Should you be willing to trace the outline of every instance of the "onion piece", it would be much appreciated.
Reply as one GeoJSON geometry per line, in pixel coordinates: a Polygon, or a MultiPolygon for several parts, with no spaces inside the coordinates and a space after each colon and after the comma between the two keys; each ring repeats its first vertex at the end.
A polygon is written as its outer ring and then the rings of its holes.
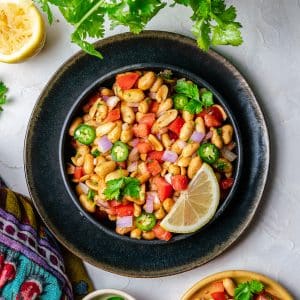
{"type": "Polygon", "coordinates": [[[128,159],[130,162],[133,162],[138,160],[139,158],[139,153],[137,148],[133,148],[129,154],[128,159]]]}
{"type": "Polygon", "coordinates": [[[88,194],[89,188],[87,185],[81,182],[78,183],[78,184],[80,188],[84,194],[88,194]]]}
{"type": "Polygon", "coordinates": [[[178,157],[177,153],[173,151],[165,150],[162,156],[162,160],[165,161],[172,162],[172,163],[176,162],[176,161],[178,157]]]}
{"type": "Polygon", "coordinates": [[[156,93],[154,92],[150,92],[148,95],[150,98],[155,100],[156,98],[156,93]]]}
{"type": "Polygon", "coordinates": [[[164,177],[167,182],[172,185],[172,174],[171,173],[167,173],[164,177]]]}
{"type": "Polygon", "coordinates": [[[73,164],[69,163],[67,163],[67,174],[71,175],[75,173],[75,166],[73,164]]]}
{"type": "Polygon", "coordinates": [[[229,144],[224,147],[229,150],[230,151],[231,151],[236,147],[236,143],[234,142],[230,142],[229,144]]]}
{"type": "Polygon", "coordinates": [[[111,96],[101,96],[104,101],[106,102],[110,97],[111,96]]]}
{"type": "Polygon", "coordinates": [[[120,228],[132,227],[133,225],[133,217],[131,216],[123,216],[125,217],[121,217],[116,220],[116,226],[120,228]]]}
{"type": "Polygon", "coordinates": [[[127,168],[128,172],[133,172],[137,171],[138,164],[137,161],[133,161],[135,162],[131,162],[128,166],[127,168]]]}
{"type": "Polygon", "coordinates": [[[154,208],[154,203],[155,195],[154,197],[153,193],[149,192],[151,193],[147,193],[146,201],[145,206],[145,211],[148,213],[152,213],[154,208]]]}
{"type": "Polygon", "coordinates": [[[212,136],[213,135],[212,131],[209,131],[205,136],[203,141],[205,141],[209,140],[212,136]]]}
{"type": "Polygon", "coordinates": [[[131,147],[136,147],[138,144],[139,143],[139,139],[137,138],[132,140],[128,143],[131,147]]]}
{"type": "Polygon", "coordinates": [[[111,108],[113,108],[117,105],[120,100],[120,98],[116,96],[113,96],[109,97],[106,101],[107,105],[111,108]]]}
{"type": "Polygon", "coordinates": [[[98,147],[100,151],[104,153],[111,149],[113,145],[109,139],[108,139],[106,135],[102,136],[98,142],[98,147]]]}
{"type": "Polygon", "coordinates": [[[221,151],[222,156],[229,161],[232,162],[238,157],[236,154],[229,150],[225,148],[222,148],[221,151]]]}
{"type": "Polygon", "coordinates": [[[108,201],[101,200],[97,198],[96,201],[96,205],[104,208],[109,209],[110,207],[108,201]]]}
{"type": "Polygon", "coordinates": [[[179,140],[178,139],[177,144],[180,149],[182,149],[186,146],[186,142],[181,140],[179,140]]]}
{"type": "Polygon", "coordinates": [[[194,131],[190,139],[195,142],[198,143],[200,143],[203,139],[205,136],[206,135],[197,131],[194,131]]]}

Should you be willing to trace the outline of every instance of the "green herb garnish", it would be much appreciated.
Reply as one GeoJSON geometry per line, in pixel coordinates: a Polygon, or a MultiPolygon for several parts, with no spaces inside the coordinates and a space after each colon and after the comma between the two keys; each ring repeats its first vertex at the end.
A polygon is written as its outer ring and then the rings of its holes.
{"type": "Polygon", "coordinates": [[[4,105],[7,101],[7,94],[6,96],[8,89],[4,84],[4,83],[0,81],[0,111],[3,111],[2,105],[4,105]]]}
{"type": "Polygon", "coordinates": [[[95,195],[95,191],[91,189],[89,189],[88,192],[87,196],[88,200],[92,200],[91,201],[94,199],[95,195]]]}
{"type": "Polygon", "coordinates": [[[97,149],[96,149],[90,153],[95,157],[95,158],[99,156],[100,156],[101,152],[97,149]]]}
{"type": "Polygon", "coordinates": [[[254,295],[263,291],[264,289],[264,285],[260,282],[256,280],[252,280],[252,281],[241,283],[236,287],[234,297],[235,300],[252,300],[254,295]]]}
{"type": "MultiPolygon", "coordinates": [[[[88,38],[102,38],[107,34],[104,24],[106,19],[110,24],[110,29],[114,29],[118,25],[128,27],[130,31],[136,34],[141,32],[153,17],[168,4],[164,0],[114,0],[110,1],[106,0],[91,0],[87,1],[77,0],[35,0],[47,14],[49,23],[53,23],[53,16],[51,10],[51,5],[56,6],[60,11],[67,22],[73,26],[74,30],[71,36],[71,40],[88,53],[97,57],[102,58],[102,54],[94,48],[92,44],[88,42],[88,38]]],[[[172,6],[176,5],[183,5],[189,7],[193,12],[191,17],[193,24],[192,31],[197,40],[198,46],[205,51],[209,50],[210,45],[231,45],[236,46],[242,44],[242,39],[240,31],[241,26],[236,20],[236,10],[234,6],[226,7],[224,0],[175,0],[172,6]]]]}
{"type": "Polygon", "coordinates": [[[114,199],[119,201],[126,195],[134,198],[138,198],[139,197],[140,189],[140,183],[138,179],[130,177],[122,177],[122,178],[111,180],[107,182],[107,186],[103,193],[108,198],[106,199],[112,200],[114,199]]]}

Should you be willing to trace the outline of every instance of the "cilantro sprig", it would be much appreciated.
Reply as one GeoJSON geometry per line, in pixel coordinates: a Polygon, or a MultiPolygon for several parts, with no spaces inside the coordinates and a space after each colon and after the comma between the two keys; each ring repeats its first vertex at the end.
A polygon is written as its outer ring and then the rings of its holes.
{"type": "Polygon", "coordinates": [[[241,283],[236,287],[234,295],[234,299],[237,300],[252,300],[254,295],[263,291],[264,290],[264,286],[261,282],[256,280],[252,280],[252,281],[241,283]]]}
{"type": "MultiPolygon", "coordinates": [[[[71,40],[88,53],[97,57],[102,58],[102,54],[94,48],[92,44],[88,42],[88,38],[103,38],[106,33],[104,23],[106,19],[110,24],[110,29],[120,26],[128,27],[130,31],[136,34],[140,33],[154,16],[168,4],[163,0],[91,0],[87,1],[77,0],[35,0],[41,7],[48,16],[48,20],[51,25],[53,18],[51,6],[56,6],[60,11],[67,22],[73,26],[74,30],[71,36],[71,40]]],[[[191,18],[194,23],[192,29],[194,35],[200,48],[207,51],[211,45],[230,45],[237,46],[242,43],[242,39],[240,31],[241,24],[236,21],[236,10],[234,6],[226,7],[225,0],[175,0],[172,6],[179,5],[183,5],[189,7],[193,12],[191,18]]]]}
{"type": "Polygon", "coordinates": [[[103,193],[104,193],[107,199],[112,200],[114,199],[119,201],[126,195],[134,198],[138,198],[139,197],[140,189],[140,182],[138,179],[130,177],[122,177],[122,178],[111,180],[107,182],[107,186],[103,193]]]}
{"type": "Polygon", "coordinates": [[[205,89],[199,90],[197,85],[191,82],[184,79],[179,79],[181,80],[178,80],[175,87],[175,91],[179,94],[185,95],[189,99],[188,103],[184,106],[183,110],[185,110],[191,113],[191,114],[195,114],[200,113],[203,109],[213,105],[214,104],[212,92],[205,89]]]}
{"type": "Polygon", "coordinates": [[[7,101],[7,95],[8,89],[3,82],[0,81],[0,112],[3,111],[2,105],[4,105],[7,101]]]}

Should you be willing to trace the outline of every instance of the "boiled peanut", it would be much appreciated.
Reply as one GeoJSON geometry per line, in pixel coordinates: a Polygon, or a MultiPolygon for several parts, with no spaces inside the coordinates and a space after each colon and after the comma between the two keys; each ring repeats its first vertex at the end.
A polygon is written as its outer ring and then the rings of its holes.
{"type": "Polygon", "coordinates": [[[109,135],[108,133],[107,137],[112,143],[114,143],[119,140],[121,135],[122,129],[122,121],[117,121],[116,124],[115,128],[109,132],[109,135]]]}
{"type": "Polygon", "coordinates": [[[79,117],[78,117],[76,118],[75,118],[71,125],[69,129],[69,134],[70,136],[74,136],[74,133],[77,128],[81,123],[82,125],[83,119],[79,117]]]}
{"type": "Polygon", "coordinates": [[[142,233],[142,231],[140,229],[137,228],[133,229],[130,233],[130,237],[134,239],[141,239],[142,233]]]}
{"type": "Polygon", "coordinates": [[[180,157],[178,160],[177,165],[181,167],[188,167],[189,164],[191,160],[191,157],[180,157]]]}
{"type": "Polygon", "coordinates": [[[105,96],[109,97],[114,95],[113,91],[110,89],[106,88],[102,88],[100,92],[101,96],[105,96]]]}
{"type": "Polygon", "coordinates": [[[167,99],[161,102],[159,106],[157,111],[157,115],[159,115],[164,112],[172,108],[173,104],[173,100],[171,98],[167,98],[167,99]]]}
{"type": "Polygon", "coordinates": [[[176,119],[177,115],[178,115],[178,111],[174,109],[172,109],[165,112],[158,118],[156,122],[159,128],[162,128],[167,126],[176,119]]]}
{"type": "Polygon", "coordinates": [[[236,285],[235,284],[231,278],[226,278],[222,281],[226,292],[231,296],[234,296],[235,292],[236,285]]]}
{"type": "Polygon", "coordinates": [[[184,146],[181,156],[182,154],[182,157],[190,157],[196,152],[199,147],[200,144],[195,142],[191,142],[187,144],[185,148],[184,146]]]}
{"type": "Polygon", "coordinates": [[[221,172],[227,173],[231,173],[233,171],[233,167],[231,162],[224,158],[219,158],[215,164],[214,165],[217,170],[221,172]]]}
{"type": "Polygon", "coordinates": [[[134,103],[141,102],[145,97],[144,92],[142,90],[138,89],[129,89],[131,90],[127,90],[123,91],[122,98],[127,102],[134,103]]]}
{"type": "Polygon", "coordinates": [[[86,154],[84,160],[83,169],[85,174],[91,174],[93,173],[94,163],[94,157],[90,154],[86,154]]]}
{"type": "MultiPolygon", "coordinates": [[[[185,176],[187,172],[186,168],[185,167],[181,167],[181,171],[180,175],[181,175],[185,176]]],[[[176,194],[177,193],[174,193],[174,197],[176,194]]],[[[178,194],[178,196],[179,196],[179,195],[178,194]]]]}
{"type": "Polygon", "coordinates": [[[161,77],[157,77],[157,78],[150,89],[150,92],[155,92],[153,93],[157,92],[162,85],[163,83],[163,79],[161,77]]]}
{"type": "Polygon", "coordinates": [[[123,143],[128,143],[133,137],[133,135],[132,126],[126,123],[125,122],[122,126],[122,130],[121,134],[120,139],[123,143]]]}
{"type": "Polygon", "coordinates": [[[218,129],[213,128],[209,129],[212,131],[211,143],[213,144],[220,149],[223,147],[223,142],[222,138],[219,134],[217,130],[218,129]]]}
{"type": "Polygon", "coordinates": [[[173,175],[179,175],[180,173],[180,167],[176,165],[172,164],[170,164],[168,168],[168,172],[172,174],[173,175]]]}
{"type": "Polygon", "coordinates": [[[164,209],[167,213],[170,212],[171,209],[175,203],[175,202],[172,198],[168,198],[164,200],[162,204],[164,209]]]}
{"type": "Polygon", "coordinates": [[[105,182],[107,182],[111,180],[118,179],[123,177],[127,177],[129,173],[127,170],[123,169],[120,169],[116,170],[112,172],[111,172],[105,176],[105,182]]]}
{"type": "Polygon", "coordinates": [[[183,110],[182,114],[182,118],[183,118],[185,122],[192,121],[193,121],[194,115],[187,111],[183,110]]]}
{"type": "Polygon", "coordinates": [[[168,134],[166,133],[165,133],[161,135],[161,138],[163,146],[167,149],[172,145],[172,143],[171,139],[170,139],[168,134]]]}
{"type": "Polygon", "coordinates": [[[98,176],[103,177],[104,177],[108,174],[115,170],[116,166],[116,163],[113,161],[106,161],[101,164],[95,167],[95,172],[98,176]]]}
{"type": "Polygon", "coordinates": [[[141,185],[142,184],[149,180],[149,179],[151,175],[149,173],[145,173],[140,175],[136,178],[140,181],[141,185]]]}
{"type": "Polygon", "coordinates": [[[167,99],[168,94],[169,90],[167,86],[166,85],[162,85],[158,90],[156,94],[156,98],[157,102],[161,102],[167,99]]]}
{"type": "Polygon", "coordinates": [[[85,182],[86,184],[90,189],[95,190],[97,191],[98,189],[98,181],[88,180],[85,182]]]}
{"type": "Polygon", "coordinates": [[[127,106],[125,102],[122,102],[121,105],[121,110],[122,120],[126,123],[130,124],[134,123],[135,119],[135,114],[132,108],[128,106],[127,106]]]}
{"type": "Polygon", "coordinates": [[[156,76],[154,72],[150,71],[148,72],[146,72],[143,76],[139,78],[138,83],[138,88],[142,90],[146,90],[150,88],[152,86],[156,79],[156,76]]]}
{"type": "Polygon", "coordinates": [[[79,200],[81,204],[85,210],[91,213],[94,213],[96,209],[96,207],[94,201],[88,199],[87,195],[83,194],[82,193],[79,197],[79,200]]]}
{"type": "Polygon", "coordinates": [[[144,114],[146,114],[148,111],[150,106],[149,103],[149,99],[147,99],[143,100],[143,101],[139,103],[138,110],[140,112],[144,114]]]}
{"type": "Polygon", "coordinates": [[[149,142],[151,143],[155,151],[162,151],[164,149],[163,146],[159,140],[152,134],[151,133],[148,137],[149,142]]]}
{"type": "Polygon", "coordinates": [[[203,118],[199,116],[199,118],[198,116],[195,120],[195,127],[196,131],[201,133],[204,134],[206,133],[205,124],[203,118]]]}
{"type": "Polygon", "coordinates": [[[118,233],[120,235],[124,235],[132,231],[133,227],[116,227],[116,233],[118,233]]]}
{"type": "Polygon", "coordinates": [[[135,217],[137,217],[141,215],[141,210],[142,212],[141,206],[135,203],[134,204],[134,213],[133,213],[135,217]]]}
{"type": "Polygon", "coordinates": [[[233,132],[233,127],[231,125],[227,124],[222,127],[222,138],[225,145],[229,144],[232,140],[233,132]]]}
{"type": "Polygon", "coordinates": [[[181,143],[183,142],[180,140],[176,140],[171,147],[171,150],[178,154],[179,155],[181,154],[184,147],[182,147],[181,143]]]}
{"type": "Polygon", "coordinates": [[[144,232],[142,233],[142,237],[146,240],[151,240],[155,239],[155,233],[152,231],[147,231],[149,232],[144,232]]]}
{"type": "Polygon", "coordinates": [[[103,136],[107,134],[112,130],[113,130],[116,125],[116,123],[114,122],[109,122],[105,123],[101,125],[96,128],[96,133],[97,137],[99,137],[103,136]]]}
{"type": "Polygon", "coordinates": [[[179,138],[183,141],[187,141],[191,136],[193,132],[194,128],[194,122],[192,121],[187,121],[189,122],[185,122],[180,131],[179,138]]]}
{"type": "Polygon", "coordinates": [[[163,208],[164,207],[160,207],[154,214],[157,220],[160,220],[164,218],[166,214],[163,208]]]}
{"type": "Polygon", "coordinates": [[[123,90],[116,84],[114,84],[113,87],[113,91],[115,95],[122,99],[123,99],[123,90]]]}
{"type": "Polygon", "coordinates": [[[187,174],[190,179],[191,179],[195,176],[197,172],[200,168],[202,164],[202,162],[201,158],[197,155],[198,156],[193,157],[189,164],[187,174]]]}

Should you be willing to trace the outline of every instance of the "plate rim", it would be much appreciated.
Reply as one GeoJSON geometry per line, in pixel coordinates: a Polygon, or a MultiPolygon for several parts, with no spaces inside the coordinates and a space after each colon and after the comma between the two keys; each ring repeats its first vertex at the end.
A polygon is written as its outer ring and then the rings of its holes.
{"type": "MultiPolygon", "coordinates": [[[[264,172],[260,182],[261,187],[256,196],[257,200],[247,215],[247,219],[232,233],[231,238],[226,240],[226,242],[213,253],[206,257],[204,262],[198,260],[178,266],[169,268],[162,270],[143,273],[138,271],[126,270],[101,262],[87,255],[78,249],[74,249],[74,245],[70,242],[64,239],[64,236],[57,230],[57,226],[53,224],[35,196],[35,190],[31,186],[31,179],[28,151],[30,147],[28,142],[32,133],[32,128],[35,117],[39,112],[44,99],[48,93],[49,87],[53,86],[68,67],[87,54],[81,50],[75,53],[60,66],[50,78],[44,88],[41,92],[34,106],[31,114],[29,120],[24,141],[24,149],[23,156],[26,181],[30,195],[37,210],[42,220],[59,242],[71,252],[87,262],[106,271],[129,277],[142,278],[151,278],[160,277],[178,274],[193,269],[209,262],[218,256],[239,240],[252,221],[263,196],[268,178],[270,166],[270,139],[266,119],[262,109],[259,104],[255,95],[247,81],[240,71],[226,58],[216,51],[211,49],[207,54],[211,56],[220,63],[225,64],[230,71],[237,76],[251,98],[251,102],[255,104],[255,112],[259,118],[261,130],[266,148],[264,166],[264,172]]],[[[166,39],[175,41],[179,39],[183,43],[200,51],[193,39],[180,34],[166,31],[150,30],[141,32],[138,36],[128,33],[122,33],[105,38],[94,43],[95,47],[101,47],[112,43],[135,38],[145,38],[166,39]]]]}

